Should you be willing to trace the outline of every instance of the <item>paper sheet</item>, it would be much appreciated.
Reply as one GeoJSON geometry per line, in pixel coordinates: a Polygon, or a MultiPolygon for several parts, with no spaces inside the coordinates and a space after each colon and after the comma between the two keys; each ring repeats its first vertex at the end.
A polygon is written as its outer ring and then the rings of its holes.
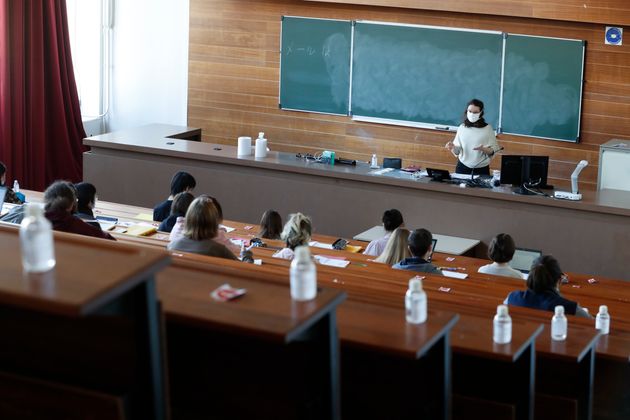
{"type": "Polygon", "coordinates": [[[315,247],[318,248],[327,249],[331,250],[334,249],[332,245],[333,244],[328,244],[315,241],[311,241],[310,243],[309,241],[309,246],[315,247]]]}
{"type": "Polygon", "coordinates": [[[140,213],[134,217],[136,218],[134,219],[145,220],[143,221],[153,222],[153,215],[150,214],[140,213]]]}
{"type": "Polygon", "coordinates": [[[323,265],[331,266],[334,267],[343,268],[347,267],[350,263],[350,261],[337,259],[333,259],[325,257],[321,255],[315,255],[314,257],[317,262],[323,265]]]}
{"type": "Polygon", "coordinates": [[[219,228],[224,230],[228,233],[232,232],[236,230],[236,228],[230,227],[221,224],[220,223],[219,228]]]}
{"type": "Polygon", "coordinates": [[[469,276],[468,275],[467,273],[461,273],[456,271],[442,270],[442,274],[446,277],[461,279],[465,279],[469,276]]]}

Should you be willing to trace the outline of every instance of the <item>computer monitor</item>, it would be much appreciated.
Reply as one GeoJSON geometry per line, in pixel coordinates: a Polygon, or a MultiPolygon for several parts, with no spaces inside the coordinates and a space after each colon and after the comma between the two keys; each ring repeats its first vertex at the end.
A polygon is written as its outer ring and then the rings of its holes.
{"type": "Polygon", "coordinates": [[[503,155],[501,162],[501,184],[511,184],[519,187],[514,192],[520,194],[532,194],[527,190],[526,186],[539,187],[545,187],[547,183],[548,168],[549,156],[543,156],[507,155],[503,155]]]}

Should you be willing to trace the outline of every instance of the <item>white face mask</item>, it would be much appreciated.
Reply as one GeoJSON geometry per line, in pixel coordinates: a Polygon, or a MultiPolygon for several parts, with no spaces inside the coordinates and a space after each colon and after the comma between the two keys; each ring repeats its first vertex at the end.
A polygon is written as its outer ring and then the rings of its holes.
{"type": "Polygon", "coordinates": [[[476,123],[480,118],[481,113],[475,113],[468,111],[467,114],[467,119],[472,123],[476,123]]]}

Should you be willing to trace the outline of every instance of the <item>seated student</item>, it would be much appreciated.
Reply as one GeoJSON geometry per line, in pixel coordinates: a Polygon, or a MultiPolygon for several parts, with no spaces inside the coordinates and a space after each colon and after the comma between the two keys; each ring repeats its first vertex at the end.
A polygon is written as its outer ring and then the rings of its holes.
{"type": "Polygon", "coordinates": [[[266,210],[262,216],[260,224],[260,230],[258,234],[259,238],[277,240],[281,238],[282,226],[282,220],[280,214],[274,210],[266,210]]]}
{"type": "Polygon", "coordinates": [[[65,181],[56,181],[46,189],[44,193],[45,211],[45,216],[52,224],[54,230],[72,233],[106,239],[115,240],[111,235],[99,229],[89,225],[73,214],[76,207],[76,191],[72,183],[65,181]]]}
{"type": "Polygon", "coordinates": [[[403,217],[399,210],[395,209],[391,209],[384,212],[382,219],[383,226],[386,232],[384,237],[371,241],[364,252],[364,255],[368,255],[377,256],[381,255],[384,250],[393,231],[400,226],[404,224],[403,217]]]}
{"type": "Polygon", "coordinates": [[[294,251],[296,247],[309,244],[312,233],[312,223],[310,218],[299,212],[291,215],[290,216],[289,220],[285,225],[280,238],[285,241],[286,247],[274,254],[273,257],[291,260],[294,256],[294,251]]]}
{"type": "Polygon", "coordinates": [[[18,196],[18,193],[14,192],[12,188],[6,185],[6,165],[2,162],[0,162],[0,186],[8,188],[5,196],[4,201],[5,202],[13,204],[24,204],[23,194],[19,193],[22,197],[18,196]]]}
{"type": "Polygon", "coordinates": [[[185,219],[185,215],[190,205],[194,199],[193,195],[187,192],[181,192],[174,196],[169,217],[163,220],[157,230],[164,232],[172,232],[173,228],[179,219],[182,226],[185,219]]]}
{"type": "Polygon", "coordinates": [[[527,290],[514,291],[509,294],[504,303],[509,305],[525,307],[544,310],[554,312],[556,306],[560,305],[564,307],[566,314],[575,315],[583,317],[591,318],[587,311],[580,307],[578,303],[566,299],[561,296],[559,292],[559,287],[563,276],[563,272],[560,267],[558,261],[550,255],[538,257],[533,263],[527,279],[527,290]]]}
{"type": "MultiPolygon", "coordinates": [[[[201,196],[208,198],[216,207],[218,214],[218,220],[219,226],[217,236],[213,239],[217,242],[225,246],[235,254],[239,254],[240,250],[239,246],[231,242],[229,238],[226,235],[226,230],[221,225],[223,218],[222,207],[216,198],[205,195],[201,196]]],[[[178,217],[169,237],[170,241],[172,242],[182,237],[185,229],[185,216],[183,217],[178,217]]]]}
{"type": "Polygon", "coordinates": [[[384,263],[391,266],[398,262],[410,257],[408,245],[408,239],[410,231],[404,228],[400,227],[394,230],[390,236],[384,250],[378,258],[374,259],[375,262],[384,263]]]}
{"type": "Polygon", "coordinates": [[[408,239],[409,244],[408,246],[411,257],[406,258],[391,267],[391,268],[442,275],[441,270],[426,260],[430,257],[432,250],[432,233],[425,229],[417,229],[412,231],[408,239]]]}
{"type": "Polygon", "coordinates": [[[153,220],[156,221],[161,222],[169,216],[171,209],[171,207],[174,196],[181,192],[192,192],[196,185],[196,181],[194,177],[187,172],[179,171],[173,177],[171,181],[170,191],[170,195],[167,200],[164,201],[155,206],[153,210],[153,220]]]}
{"type": "Polygon", "coordinates": [[[77,206],[75,215],[88,224],[102,230],[100,224],[95,219],[93,212],[97,199],[96,190],[93,184],[85,182],[74,184],[77,194],[77,206]]]}
{"type": "Polygon", "coordinates": [[[489,274],[523,279],[521,272],[509,266],[509,263],[512,259],[516,250],[515,243],[512,237],[508,234],[501,233],[494,237],[489,246],[488,253],[488,257],[494,262],[491,264],[485,265],[477,269],[479,273],[489,274]]]}
{"type": "Polygon", "coordinates": [[[170,250],[175,250],[235,260],[238,258],[226,246],[220,243],[215,240],[219,232],[219,213],[215,204],[212,198],[207,196],[200,196],[191,203],[185,216],[185,228],[183,236],[169,243],[167,247],[170,250]]]}

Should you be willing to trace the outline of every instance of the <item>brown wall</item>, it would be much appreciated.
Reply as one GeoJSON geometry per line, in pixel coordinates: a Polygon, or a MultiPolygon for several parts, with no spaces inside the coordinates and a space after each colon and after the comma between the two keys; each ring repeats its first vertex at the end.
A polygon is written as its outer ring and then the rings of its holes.
{"type": "MultiPolygon", "coordinates": [[[[585,159],[591,163],[580,176],[583,188],[594,188],[597,181],[598,145],[613,138],[630,138],[630,42],[618,47],[604,45],[604,25],[599,24],[407,9],[283,0],[248,1],[244,0],[190,0],[190,34],[188,124],[203,128],[203,141],[234,144],[239,135],[257,136],[258,131],[264,131],[272,149],[283,151],[315,152],[326,149],[335,150],[338,156],[366,160],[375,152],[378,156],[401,156],[408,163],[453,169],[455,160],[443,147],[453,134],[418,129],[354,122],[350,118],[278,110],[280,16],[285,15],[348,19],[362,19],[505,31],[506,32],[588,40],[587,49],[581,143],[576,144],[506,135],[500,135],[499,139],[508,154],[550,155],[550,184],[565,185],[578,160],[585,159]]],[[[540,6],[541,1],[494,0],[500,3],[513,3],[516,16],[523,13],[523,5],[534,4],[540,6]]],[[[566,19],[598,20],[603,14],[596,10],[590,15],[571,14],[566,19]]],[[[621,5],[617,13],[623,20],[630,11],[630,6],[621,5]]],[[[444,0],[444,4],[462,4],[458,1],[444,0]]],[[[500,159],[494,159],[493,167],[500,166],[500,159]]]]}

